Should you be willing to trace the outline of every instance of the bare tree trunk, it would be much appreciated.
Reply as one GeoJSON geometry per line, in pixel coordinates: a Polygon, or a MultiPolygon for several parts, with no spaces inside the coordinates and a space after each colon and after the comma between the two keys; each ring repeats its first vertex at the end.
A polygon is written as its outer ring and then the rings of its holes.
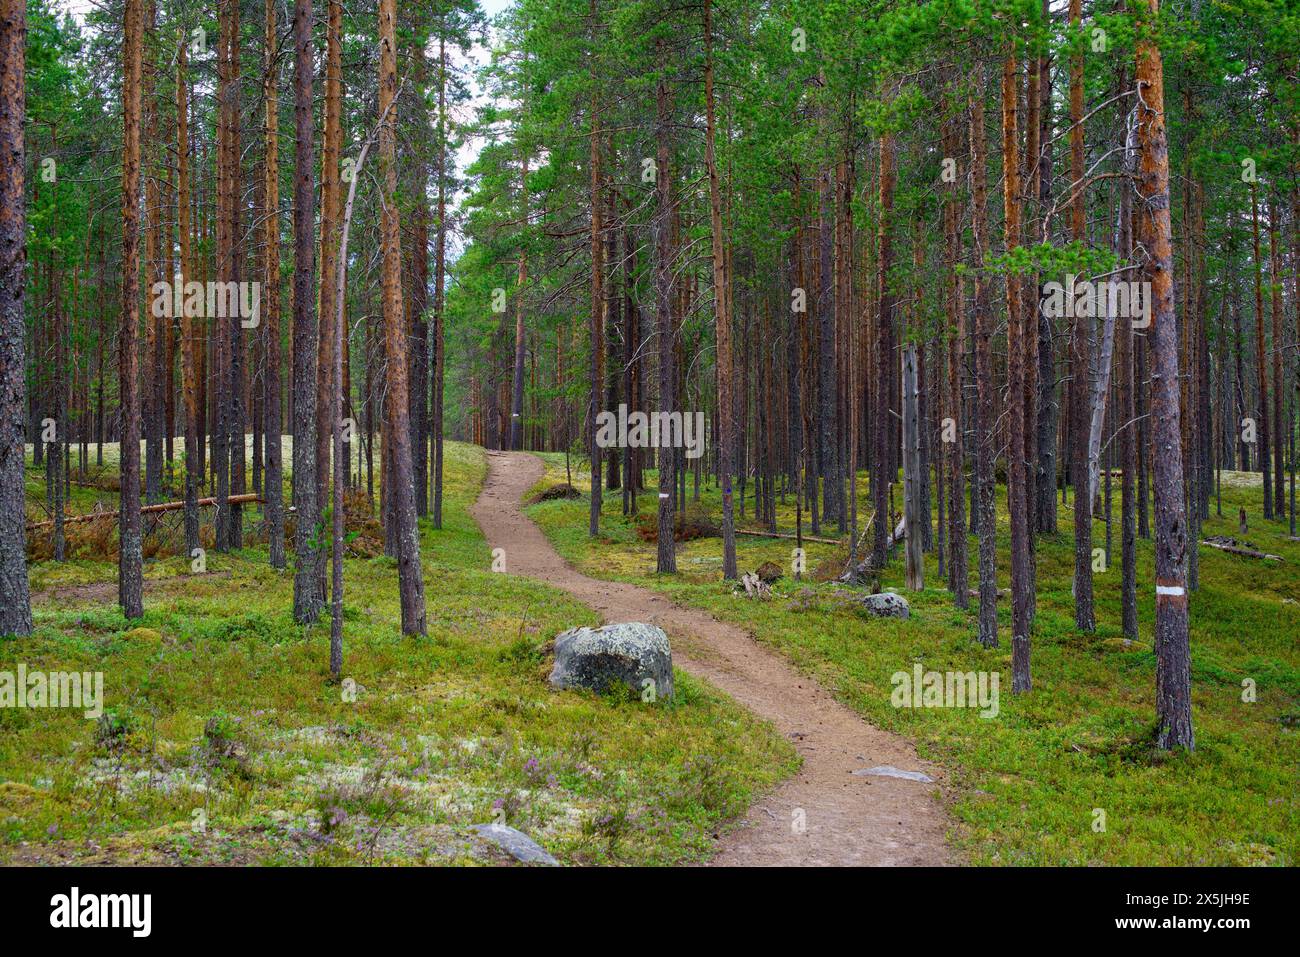
{"type": "MultiPolygon", "coordinates": [[[[652,228],[655,249],[654,274],[660,413],[665,414],[673,412],[674,366],[673,278],[671,266],[672,246],[671,229],[672,209],[669,143],[670,104],[667,80],[661,76],[656,87],[656,210],[652,228]]],[[[659,473],[657,572],[676,573],[673,499],[674,479],[672,450],[660,446],[657,457],[659,473]]],[[[663,59],[663,39],[659,43],[661,63],[663,59]]]]}
{"type": "MultiPolygon", "coordinates": [[[[325,79],[320,177],[319,300],[320,313],[317,338],[315,466],[316,498],[323,508],[329,497],[335,411],[337,404],[333,391],[334,354],[342,341],[335,336],[335,316],[339,292],[334,282],[339,254],[342,195],[341,165],[343,142],[342,117],[342,0],[326,0],[328,9],[326,34],[325,79]]],[[[323,561],[320,567],[322,583],[326,572],[323,561]]]]}
{"type": "Polygon", "coordinates": [[[122,106],[123,120],[122,215],[123,219],[121,323],[119,333],[119,384],[121,400],[120,450],[119,601],[126,619],[142,618],[142,551],[140,505],[140,402],[138,383],[139,363],[137,347],[137,331],[140,295],[139,286],[141,73],[144,24],[142,0],[125,0],[124,21],[122,106]]]}
{"type": "MultiPolygon", "coordinates": [[[[1009,421],[1008,466],[1008,506],[1011,531],[1012,651],[1013,691],[1019,693],[1032,690],[1030,663],[1031,635],[1030,607],[1035,584],[1031,559],[1032,538],[1029,523],[1026,450],[1025,333],[1020,297],[1022,279],[1008,274],[1006,282],[1008,325],[1008,417],[1009,421]]],[[[1004,242],[1008,256],[1020,243],[1020,163],[1018,151],[1017,64],[1013,39],[1003,65],[1002,86],[1002,116],[1004,181],[1004,242]]]]}
{"type": "MultiPolygon", "coordinates": [[[[343,637],[343,551],[345,546],[344,525],[344,489],[348,464],[343,454],[343,418],[346,407],[343,386],[344,353],[339,347],[332,352],[331,391],[336,401],[330,424],[333,447],[333,469],[331,551],[331,615],[330,672],[333,680],[341,678],[343,637]]],[[[346,332],[344,287],[346,277],[348,240],[356,191],[356,185],[374,138],[374,133],[363,145],[349,189],[339,228],[339,242],[332,275],[322,275],[322,281],[333,287],[333,314],[322,318],[322,322],[330,322],[336,343],[340,344],[345,340],[346,332]]],[[[380,116],[379,127],[383,126],[388,110],[380,116]]],[[[394,108],[396,103],[390,99],[388,109],[394,108]]],[[[272,0],[267,0],[269,9],[272,0]]]]}
{"type": "MultiPolygon", "coordinates": [[[[1142,201],[1137,208],[1136,238],[1147,255],[1143,273],[1151,284],[1153,357],[1152,415],[1153,443],[1161,452],[1154,456],[1156,612],[1155,648],[1156,652],[1157,744],[1161,749],[1194,748],[1191,706],[1188,600],[1186,589],[1186,552],[1188,546],[1180,437],[1178,363],[1172,281],[1172,254],[1169,203],[1169,178],[1162,61],[1159,49],[1150,39],[1140,39],[1137,48],[1138,131],[1139,165],[1137,189],[1142,201]]],[[[1149,17],[1158,17],[1158,0],[1148,0],[1149,17]]]]}
{"type": "MultiPolygon", "coordinates": [[[[1285,344],[1283,333],[1282,281],[1279,272],[1278,233],[1278,198],[1275,193],[1269,201],[1269,229],[1271,281],[1272,343],[1272,366],[1273,398],[1272,422],[1274,426],[1275,446],[1273,457],[1274,515],[1279,520],[1286,514],[1284,468],[1284,462],[1286,454],[1282,410],[1282,399],[1285,386],[1285,378],[1283,372],[1283,355],[1285,344]]],[[[1199,515],[1201,490],[1197,489],[1195,498],[1199,515]]]]}
{"type": "MultiPolygon", "coordinates": [[[[159,188],[158,144],[159,134],[158,71],[153,57],[145,54],[142,69],[143,151],[148,160],[142,162],[145,199],[145,246],[144,267],[148,289],[152,291],[154,283],[165,278],[159,268],[161,256],[161,198],[159,188]]],[[[151,503],[161,501],[162,457],[161,383],[155,361],[159,348],[159,328],[164,319],[147,310],[144,320],[145,331],[143,391],[141,396],[143,429],[145,445],[145,499],[151,503]]],[[[156,0],[147,0],[144,16],[146,36],[155,33],[157,19],[156,0]]],[[[56,397],[60,394],[63,371],[59,368],[54,384],[56,397]]]]}
{"type": "MultiPolygon", "coordinates": [[[[206,332],[210,334],[211,361],[208,366],[211,428],[211,481],[216,501],[214,508],[214,548],[219,552],[228,551],[229,448],[227,349],[229,342],[223,320],[216,316],[205,316],[206,332]]],[[[229,278],[227,272],[233,245],[226,232],[229,219],[226,212],[228,200],[228,116],[226,97],[231,85],[229,77],[230,63],[228,51],[231,0],[220,0],[218,7],[219,38],[217,52],[217,87],[215,115],[216,137],[215,162],[215,212],[209,220],[215,234],[214,255],[215,273],[207,277],[222,282],[229,278]]]]}
{"type": "MultiPolygon", "coordinates": [[[[1132,317],[1126,317],[1119,324],[1117,344],[1117,370],[1119,378],[1119,408],[1116,416],[1120,425],[1121,491],[1121,615],[1123,632],[1130,638],[1138,638],[1138,622],[1136,584],[1136,478],[1138,450],[1136,433],[1134,348],[1135,342],[1132,317]]],[[[1122,260],[1128,260],[1133,254],[1132,188],[1128,180],[1121,180],[1119,206],[1119,239],[1117,253],[1122,260]]],[[[1136,128],[1130,121],[1121,169],[1130,176],[1134,173],[1136,128]]],[[[1121,71],[1119,86],[1121,90],[1127,88],[1127,71],[1121,71]]]]}
{"type": "MultiPolygon", "coordinates": [[[[232,2],[228,86],[223,105],[228,112],[227,131],[227,235],[230,246],[228,257],[228,275],[236,284],[242,280],[244,244],[241,236],[244,205],[241,174],[240,103],[240,14],[238,2],[232,2]]],[[[233,496],[245,492],[245,437],[244,366],[245,362],[242,320],[237,316],[229,321],[228,369],[229,383],[227,387],[230,491],[233,496]]],[[[231,502],[228,514],[228,543],[231,548],[242,548],[242,504],[231,502]]]]}
{"type": "Polygon", "coordinates": [[[1262,265],[1258,201],[1256,183],[1251,183],[1251,192],[1255,279],[1255,326],[1258,410],[1257,429],[1258,462],[1262,473],[1263,487],[1263,515],[1266,520],[1273,519],[1273,499],[1270,436],[1269,382],[1268,364],[1265,337],[1265,321],[1262,288],[1262,265]]]}
{"type": "Polygon", "coordinates": [[[917,373],[917,352],[914,342],[905,346],[902,356],[902,387],[904,506],[906,539],[905,556],[906,588],[918,591],[924,589],[924,563],[922,547],[922,511],[920,483],[921,460],[920,453],[919,397],[917,373]]]}
{"type": "Polygon", "coordinates": [[[439,75],[438,104],[439,142],[437,219],[435,256],[434,341],[432,364],[433,377],[432,386],[433,480],[432,522],[435,529],[442,529],[443,468],[444,448],[443,432],[444,420],[444,385],[445,363],[444,328],[446,235],[446,165],[448,161],[445,124],[447,69],[445,30],[439,39],[439,75]]]}
{"type": "Polygon", "coordinates": [[[1095,369],[1096,377],[1092,386],[1088,437],[1089,509],[1097,499],[1100,487],[1100,465],[1102,441],[1108,401],[1115,336],[1116,317],[1109,314],[1106,297],[1099,297],[1098,306],[1102,311],[1102,332],[1095,369]]]}
{"type": "MultiPolygon", "coordinates": [[[[961,236],[956,171],[954,167],[954,180],[944,204],[945,242],[948,321],[947,369],[948,385],[947,422],[943,423],[943,444],[948,450],[951,487],[949,499],[949,585],[957,608],[969,607],[968,581],[969,577],[968,541],[965,510],[965,456],[963,398],[965,389],[964,356],[967,335],[964,301],[964,282],[955,269],[961,258],[961,236]]],[[[952,119],[945,126],[945,157],[952,157],[955,164],[961,147],[960,121],[952,119]]]]}
{"type": "MultiPolygon", "coordinates": [[[[603,274],[600,121],[599,105],[596,91],[597,77],[595,56],[593,51],[590,62],[590,70],[593,87],[590,103],[591,114],[590,151],[591,263],[590,369],[588,417],[588,440],[591,469],[590,484],[589,536],[598,536],[602,503],[602,484],[601,480],[602,450],[597,441],[597,417],[600,407],[602,393],[600,377],[604,299],[602,290],[603,274]]],[[[590,0],[589,11],[592,32],[597,28],[597,0],[590,0]]],[[[659,169],[657,187],[665,181],[666,171],[659,169]]],[[[671,338],[660,340],[659,346],[661,350],[671,345],[671,338]]],[[[671,355],[666,358],[671,369],[671,355]]],[[[662,515],[664,504],[661,499],[660,508],[662,515]]],[[[665,354],[661,351],[661,363],[665,354]]]]}
{"type": "MultiPolygon", "coordinates": [[[[49,247],[47,279],[49,326],[48,360],[51,366],[48,384],[48,410],[55,426],[46,450],[47,505],[53,516],[52,559],[60,562],[65,559],[66,538],[64,529],[66,474],[63,451],[69,426],[66,404],[68,369],[64,347],[63,310],[60,293],[62,279],[58,264],[57,232],[58,232],[57,204],[49,224],[49,247]]],[[[57,143],[52,131],[50,147],[52,151],[57,149],[57,143]]],[[[152,329],[154,324],[147,322],[147,328],[152,329]]]]}
{"type": "MultiPolygon", "coordinates": [[[[409,165],[410,188],[414,199],[412,215],[406,224],[411,236],[406,248],[410,263],[408,278],[410,289],[408,300],[410,348],[409,388],[408,392],[413,464],[413,479],[417,519],[428,516],[430,410],[429,405],[432,355],[428,320],[429,250],[429,168],[422,149],[417,161],[409,165]]],[[[407,42],[409,49],[404,55],[411,59],[410,73],[416,86],[414,93],[422,129],[427,120],[428,67],[426,56],[428,38],[424,33],[423,17],[420,18],[418,34],[407,42]]],[[[348,343],[346,334],[341,343],[346,355],[348,343]]],[[[343,388],[347,387],[345,358],[343,388]]]]}
{"type": "MultiPolygon", "coordinates": [[[[1020,277],[1020,318],[1023,341],[1023,385],[1025,420],[1023,433],[1026,468],[1026,507],[1029,542],[1030,580],[1037,581],[1036,525],[1038,462],[1038,308],[1039,273],[1035,270],[1020,277]]],[[[1037,246],[1044,240],[1041,219],[1035,214],[1034,200],[1038,189],[1038,158],[1041,148],[1041,132],[1040,113],[1042,106],[1040,91],[1042,78],[1032,43],[1026,48],[1024,102],[1024,151],[1020,164],[1021,188],[1018,200],[1023,206],[1021,213],[1021,235],[1030,246],[1037,246]]],[[[1029,623],[1032,630],[1036,614],[1037,589],[1033,587],[1029,596],[1029,623]]],[[[1033,29],[1042,29],[1049,20],[1040,13],[1030,16],[1033,29]]]]}
{"type": "MultiPolygon", "coordinates": [[[[1038,371],[1037,382],[1037,470],[1034,484],[1036,497],[1035,528],[1041,534],[1055,534],[1057,529],[1057,429],[1059,409],[1056,392],[1056,375],[1052,319],[1041,306],[1041,293],[1037,298],[1038,371]]],[[[1037,59],[1039,75],[1039,154],[1033,160],[1037,165],[1037,179],[1039,208],[1050,208],[1052,192],[1052,151],[1049,146],[1052,127],[1052,96],[1050,58],[1045,54],[1037,59]]],[[[1042,0],[1042,21],[1048,22],[1050,15],[1048,7],[1049,0],[1042,0]]],[[[1046,235],[1036,238],[1047,239],[1046,235]]]]}
{"type": "MultiPolygon", "coordinates": [[[[192,558],[200,545],[200,515],[197,503],[199,487],[202,483],[201,460],[198,452],[200,407],[195,352],[197,347],[193,319],[188,310],[181,309],[181,341],[182,382],[185,408],[185,459],[184,522],[186,555],[192,558]]],[[[189,158],[187,51],[187,36],[178,30],[175,102],[177,127],[179,248],[180,260],[176,280],[187,283],[192,277],[193,265],[190,206],[191,192],[189,158]]],[[[274,0],[266,0],[269,7],[274,0]]]]}
{"type": "MultiPolygon", "coordinates": [[[[523,414],[524,406],[525,338],[524,309],[524,292],[527,281],[527,247],[521,242],[518,257],[516,283],[514,355],[512,385],[510,437],[510,449],[517,451],[522,450],[524,443],[523,414]]],[[[529,221],[529,203],[527,181],[529,170],[529,157],[525,154],[522,161],[520,185],[521,217],[525,237],[529,221]]],[[[598,409],[598,381],[593,380],[593,401],[598,409]]],[[[598,352],[593,362],[599,365],[598,352]]],[[[597,213],[594,223],[598,223],[599,217],[597,213]]]]}
{"type": "MultiPolygon", "coordinates": [[[[603,260],[607,273],[603,282],[603,294],[606,323],[602,361],[601,379],[605,393],[605,409],[616,410],[619,403],[620,377],[615,374],[620,364],[620,347],[622,338],[626,336],[626,313],[621,307],[625,299],[618,284],[617,247],[620,225],[618,221],[618,198],[611,179],[606,175],[604,193],[606,205],[604,217],[603,260]]],[[[621,491],[620,460],[619,452],[616,448],[603,457],[606,492],[621,491]]],[[[537,356],[535,350],[532,362],[531,376],[535,384],[537,373],[537,356]]]]}
{"type": "Polygon", "coordinates": [[[283,498],[281,378],[280,288],[278,122],[278,39],[275,0],[265,0],[264,69],[265,96],[264,159],[264,203],[265,207],[263,316],[265,344],[265,370],[264,430],[266,446],[265,479],[266,517],[270,565],[278,570],[285,567],[283,498]]]}
{"type": "Polygon", "coordinates": [[[709,180],[712,247],[712,271],[715,306],[716,358],[719,434],[718,445],[723,525],[723,580],[734,580],[738,574],[735,541],[734,507],[732,483],[734,440],[732,381],[731,375],[733,358],[730,317],[727,311],[728,297],[720,189],[716,156],[712,9],[711,0],[704,0],[704,20],[706,55],[705,72],[706,132],[705,149],[709,180]]]}
{"type": "Polygon", "coordinates": [[[303,625],[316,622],[324,602],[319,586],[321,554],[316,535],[320,512],[316,491],[316,412],[317,338],[314,289],[314,223],[315,219],[312,96],[312,0],[294,0],[295,80],[294,258],[293,379],[293,493],[295,508],[295,553],[294,618],[303,625]]]}
{"type": "MultiPolygon", "coordinates": [[[[24,185],[24,153],[26,4],[23,0],[0,0],[0,154],[6,159],[0,171],[0,635],[30,635],[33,626],[26,561],[25,520],[25,418],[26,414],[25,335],[26,223],[24,185]]],[[[137,32],[134,49],[138,58],[139,40],[137,32]]]]}
{"type": "Polygon", "coordinates": [[[995,512],[993,375],[991,343],[994,322],[991,313],[986,280],[983,275],[986,247],[987,197],[986,139],[983,110],[983,75],[977,77],[970,99],[971,174],[973,181],[972,231],[975,286],[975,371],[977,389],[976,464],[977,513],[979,545],[979,642],[988,647],[998,646],[995,512]]]}
{"type": "Polygon", "coordinates": [[[871,563],[877,575],[882,574],[887,558],[887,540],[893,529],[889,522],[888,497],[895,475],[890,469],[891,401],[890,378],[886,370],[892,365],[891,338],[895,300],[889,286],[889,274],[893,261],[892,239],[893,199],[896,178],[894,141],[891,134],[883,134],[880,139],[878,244],[876,286],[878,312],[875,336],[875,387],[872,412],[874,419],[871,486],[874,512],[872,557],[871,563]]]}
{"type": "Polygon", "coordinates": [[[414,494],[405,340],[401,294],[400,227],[397,203],[396,137],[396,0],[380,0],[379,11],[380,58],[378,75],[380,126],[379,142],[383,192],[382,220],[384,321],[387,364],[387,413],[392,463],[390,490],[393,502],[392,515],[397,543],[402,632],[405,636],[426,634],[423,582],[414,494]]]}
{"type": "MultiPolygon", "coordinates": [[[[1093,601],[1090,481],[1087,450],[1090,405],[1089,372],[1090,320],[1076,316],[1073,321],[1071,341],[1072,351],[1072,376],[1069,426],[1067,432],[1071,446],[1071,483],[1074,489],[1075,572],[1074,577],[1075,618],[1076,629],[1090,632],[1096,628],[1093,601]]],[[[1081,245],[1087,242],[1084,179],[1084,69],[1082,51],[1070,54],[1070,90],[1071,218],[1072,239],[1081,245]]],[[[1069,0],[1070,24],[1077,30],[1081,22],[1081,0],[1069,0]]]]}
{"type": "Polygon", "coordinates": [[[818,243],[821,264],[817,302],[818,355],[820,368],[818,382],[818,403],[820,411],[820,447],[822,459],[824,520],[838,520],[842,532],[844,523],[843,482],[840,466],[838,435],[838,377],[835,326],[835,293],[833,258],[833,232],[835,201],[835,184],[830,167],[823,172],[820,200],[820,225],[818,243]]]}

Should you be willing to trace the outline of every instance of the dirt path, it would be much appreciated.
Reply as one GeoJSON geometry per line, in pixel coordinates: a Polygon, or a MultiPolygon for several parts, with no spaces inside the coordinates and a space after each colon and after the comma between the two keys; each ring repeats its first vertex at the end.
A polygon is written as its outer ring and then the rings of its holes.
{"type": "Polygon", "coordinates": [[[795,745],[803,759],[802,769],[751,808],[743,826],[722,837],[714,865],[932,865],[954,863],[945,843],[946,817],[933,795],[936,785],[886,777],[854,775],[853,771],[884,765],[925,773],[941,782],[941,771],[921,761],[909,741],[869,725],[774,652],[762,646],[738,627],[720,622],[704,612],[679,606],[662,596],[637,586],[592,579],[568,567],[537,527],[520,510],[520,499],[544,473],[541,461],[528,453],[488,453],[490,470],[485,487],[471,511],[493,547],[504,547],[507,571],[558,586],[600,612],[607,621],[644,621],[658,624],[672,637],[674,664],[709,681],[756,714],[768,720],[795,745]],[[801,810],[806,826],[801,834],[794,825],[801,810]]]}

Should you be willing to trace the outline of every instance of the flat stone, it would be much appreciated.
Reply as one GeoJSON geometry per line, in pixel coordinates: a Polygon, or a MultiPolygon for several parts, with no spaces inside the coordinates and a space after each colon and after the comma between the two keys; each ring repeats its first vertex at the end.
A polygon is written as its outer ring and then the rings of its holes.
{"type": "Polygon", "coordinates": [[[538,864],[546,866],[559,866],[559,862],[539,845],[524,833],[512,827],[495,823],[473,825],[473,830],[486,839],[497,845],[521,863],[538,864]]]}
{"type": "Polygon", "coordinates": [[[855,770],[852,774],[860,776],[880,776],[897,778],[927,783],[932,783],[933,779],[922,772],[902,770],[887,765],[885,766],[877,766],[872,768],[855,770]]]}

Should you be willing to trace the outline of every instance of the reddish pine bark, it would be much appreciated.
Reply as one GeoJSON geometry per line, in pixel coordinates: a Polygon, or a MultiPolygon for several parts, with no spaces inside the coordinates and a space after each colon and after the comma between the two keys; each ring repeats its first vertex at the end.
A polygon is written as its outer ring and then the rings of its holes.
{"type": "Polygon", "coordinates": [[[400,225],[397,204],[396,131],[396,0],[379,0],[380,57],[378,78],[379,142],[383,196],[381,231],[383,250],[383,304],[387,369],[387,423],[392,456],[389,491],[392,497],[392,517],[397,550],[402,631],[405,636],[426,634],[423,582],[414,494],[405,339],[401,295],[400,225]]]}
{"type": "MultiPolygon", "coordinates": [[[[1186,555],[1188,544],[1180,434],[1177,335],[1173,294],[1168,155],[1161,52],[1149,36],[1143,36],[1137,46],[1136,75],[1139,99],[1137,135],[1139,158],[1136,238],[1147,254],[1143,269],[1144,278],[1151,283],[1152,393],[1152,425],[1155,520],[1157,745],[1162,749],[1195,748],[1191,709],[1188,598],[1186,588],[1186,555]]],[[[1158,0],[1148,0],[1149,24],[1158,14],[1158,0]]]]}
{"type": "Polygon", "coordinates": [[[279,206],[277,63],[277,21],[275,0],[265,0],[264,65],[264,200],[266,219],[264,224],[263,295],[262,320],[264,324],[265,364],[264,432],[266,445],[265,478],[266,517],[270,566],[279,569],[285,568],[282,455],[281,446],[281,374],[279,206]]]}

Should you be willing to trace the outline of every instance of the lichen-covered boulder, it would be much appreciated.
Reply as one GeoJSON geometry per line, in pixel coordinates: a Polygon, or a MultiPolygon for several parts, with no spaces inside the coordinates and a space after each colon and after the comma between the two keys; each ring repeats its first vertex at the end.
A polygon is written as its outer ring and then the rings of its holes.
{"type": "Polygon", "coordinates": [[[646,623],[630,622],[612,624],[597,628],[580,627],[563,632],[555,640],[554,665],[549,678],[550,685],[557,689],[584,688],[606,693],[618,685],[624,685],[644,701],[672,698],[673,692],[672,656],[668,637],[660,628],[646,623]]]}
{"type": "Polygon", "coordinates": [[[910,619],[910,606],[906,599],[901,595],[891,592],[883,592],[872,594],[853,594],[852,599],[868,613],[876,617],[889,617],[901,619],[910,619]]]}

